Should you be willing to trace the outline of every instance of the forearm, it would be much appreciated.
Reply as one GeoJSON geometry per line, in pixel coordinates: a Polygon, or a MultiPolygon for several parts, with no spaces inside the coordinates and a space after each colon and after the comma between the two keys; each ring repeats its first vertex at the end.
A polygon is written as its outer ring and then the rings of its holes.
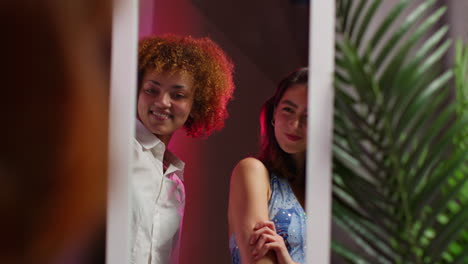
{"type": "Polygon", "coordinates": [[[253,263],[258,264],[279,264],[278,260],[274,251],[269,251],[265,256],[259,259],[255,262],[253,263]]]}

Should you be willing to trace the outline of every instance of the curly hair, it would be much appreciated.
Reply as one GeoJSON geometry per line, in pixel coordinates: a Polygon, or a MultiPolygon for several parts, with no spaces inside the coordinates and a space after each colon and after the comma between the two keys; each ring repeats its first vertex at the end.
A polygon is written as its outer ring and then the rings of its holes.
{"type": "Polygon", "coordinates": [[[224,121],[228,116],[227,107],[227,103],[231,100],[234,89],[233,76],[233,65],[231,61],[218,45],[208,38],[194,38],[189,36],[163,35],[161,36],[152,36],[142,39],[139,44],[138,77],[138,91],[141,89],[143,75],[149,70],[159,72],[169,73],[181,71],[190,74],[193,78],[195,91],[193,104],[190,116],[184,125],[187,135],[194,137],[209,136],[214,130],[220,130],[224,125],[224,121]]]}

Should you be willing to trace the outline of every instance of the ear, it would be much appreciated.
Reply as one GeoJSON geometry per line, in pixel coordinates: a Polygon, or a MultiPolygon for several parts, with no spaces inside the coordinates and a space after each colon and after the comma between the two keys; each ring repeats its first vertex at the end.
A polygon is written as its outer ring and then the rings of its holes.
{"type": "Polygon", "coordinates": [[[185,125],[187,125],[192,124],[194,120],[194,116],[193,116],[192,112],[191,112],[188,117],[186,121],[185,120],[185,125]]]}
{"type": "Polygon", "coordinates": [[[273,107],[271,116],[272,118],[273,121],[275,118],[275,116],[277,108],[275,107],[273,107]]]}

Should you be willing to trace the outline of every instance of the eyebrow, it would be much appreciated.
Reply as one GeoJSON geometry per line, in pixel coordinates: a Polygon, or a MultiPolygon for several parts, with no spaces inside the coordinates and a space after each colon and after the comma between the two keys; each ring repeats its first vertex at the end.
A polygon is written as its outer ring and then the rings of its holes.
{"type": "MultiPolygon", "coordinates": [[[[180,89],[186,88],[186,86],[182,85],[181,85],[175,84],[177,85],[172,85],[171,88],[180,89]]],[[[154,80],[148,80],[152,83],[158,86],[160,86],[162,85],[158,82],[154,80]]]]}
{"type": "Polygon", "coordinates": [[[287,100],[284,100],[280,103],[282,104],[286,104],[296,108],[298,108],[298,105],[289,100],[285,99],[287,100]]]}

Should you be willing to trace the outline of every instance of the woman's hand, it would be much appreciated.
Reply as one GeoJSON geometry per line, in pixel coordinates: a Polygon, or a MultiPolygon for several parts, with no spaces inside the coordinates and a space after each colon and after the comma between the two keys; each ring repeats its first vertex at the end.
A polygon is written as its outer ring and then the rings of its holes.
{"type": "Polygon", "coordinates": [[[285,244],[284,238],[277,234],[275,227],[273,222],[269,221],[261,221],[255,225],[253,233],[249,242],[251,246],[255,246],[255,247],[252,253],[254,260],[257,260],[261,258],[266,255],[268,251],[273,250],[275,253],[279,264],[291,264],[295,263],[290,256],[285,244]]]}

